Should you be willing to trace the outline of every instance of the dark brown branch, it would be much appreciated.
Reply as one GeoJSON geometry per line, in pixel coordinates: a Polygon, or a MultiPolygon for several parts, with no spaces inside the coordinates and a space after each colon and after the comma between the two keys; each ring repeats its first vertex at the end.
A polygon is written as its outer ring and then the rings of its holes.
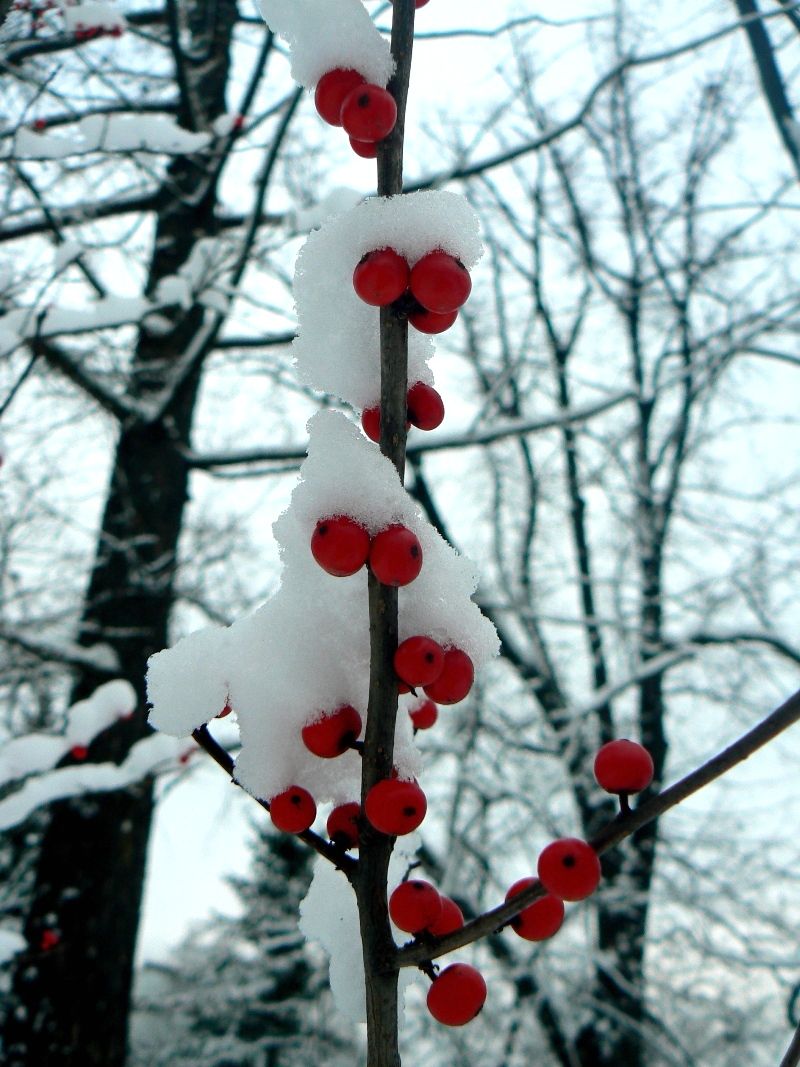
{"type": "MultiPolygon", "coordinates": [[[[590,840],[589,844],[601,855],[739,764],[800,720],[800,691],[797,691],[783,704],[736,741],[679,781],[639,806],[629,814],[615,819],[590,840]]],[[[440,939],[435,945],[412,945],[398,952],[397,961],[399,966],[415,966],[423,959],[436,958],[473,942],[495,931],[545,892],[538,882],[515,896],[512,900],[485,913],[452,934],[440,939]]]]}
{"type": "MultiPolygon", "coordinates": [[[[308,830],[295,835],[301,840],[343,872],[352,883],[359,862],[331,843],[312,831],[308,830]]],[[[193,731],[193,738],[229,776],[234,784],[243,788],[234,776],[235,764],[233,758],[212,736],[205,725],[193,731]]],[[[270,809],[268,801],[254,797],[254,801],[268,813],[270,809]]]]}

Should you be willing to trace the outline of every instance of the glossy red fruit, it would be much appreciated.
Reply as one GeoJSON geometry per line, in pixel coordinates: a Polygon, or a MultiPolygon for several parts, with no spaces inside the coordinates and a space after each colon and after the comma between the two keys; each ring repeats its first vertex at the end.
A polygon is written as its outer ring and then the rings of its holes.
{"type": "Polygon", "coordinates": [[[409,933],[415,934],[427,928],[440,917],[442,908],[441,898],[435,887],[425,880],[409,880],[396,887],[389,898],[389,914],[393,922],[399,929],[409,933]]]}
{"type": "Polygon", "coordinates": [[[48,929],[44,929],[40,937],[39,944],[40,950],[44,952],[52,951],[61,941],[61,936],[56,930],[48,929]]]}
{"type": "Polygon", "coordinates": [[[408,584],[418,576],[422,568],[423,556],[421,544],[414,533],[401,524],[393,524],[378,533],[372,541],[369,556],[369,565],[374,575],[382,584],[390,586],[403,586],[408,584]]]}
{"type": "Polygon", "coordinates": [[[633,741],[625,739],[616,739],[602,746],[595,757],[594,772],[597,782],[605,791],[615,794],[626,794],[639,792],[649,786],[653,779],[654,767],[650,754],[644,747],[633,741]]]}
{"type": "Polygon", "coordinates": [[[394,98],[387,90],[373,84],[366,83],[352,90],[345,98],[342,104],[340,114],[341,124],[350,137],[360,141],[380,141],[389,135],[395,126],[397,115],[397,108],[394,98]]]}
{"type": "Polygon", "coordinates": [[[329,814],[326,825],[327,833],[332,842],[344,849],[357,848],[359,843],[359,830],[358,821],[361,814],[361,805],[356,802],[349,802],[337,806],[329,814]]]}
{"type": "Polygon", "coordinates": [[[363,409],[361,417],[362,428],[367,437],[376,443],[380,442],[380,405],[375,406],[363,409]]]}
{"type": "Polygon", "coordinates": [[[391,778],[378,781],[368,792],[365,801],[365,813],[368,820],[374,828],[387,835],[401,836],[413,832],[423,822],[427,809],[427,801],[424,793],[416,782],[391,778]]]}
{"type": "Polygon", "coordinates": [[[429,729],[434,725],[438,717],[438,709],[436,704],[432,700],[426,699],[418,706],[409,710],[409,714],[415,729],[429,729]]]}
{"type": "MultiPolygon", "coordinates": [[[[565,913],[563,901],[559,897],[549,894],[538,899],[511,920],[510,925],[519,936],[529,941],[541,941],[553,936],[561,927],[565,913]]],[[[530,877],[518,880],[510,887],[505,897],[506,901],[534,884],[537,879],[530,877]]]]}
{"type": "Polygon", "coordinates": [[[87,746],[79,744],[71,746],[70,755],[77,761],[82,761],[86,759],[89,751],[87,746]]]}
{"type": "Polygon", "coordinates": [[[471,291],[471,281],[469,273],[460,260],[439,249],[429,253],[416,262],[411,271],[409,286],[412,294],[423,307],[429,311],[441,314],[457,311],[467,300],[471,291]]]}
{"type": "Polygon", "coordinates": [[[373,159],[377,157],[378,151],[378,146],[377,142],[369,141],[363,141],[350,137],[349,140],[351,147],[355,153],[362,158],[373,159]]]}
{"type": "Polygon", "coordinates": [[[366,79],[356,70],[349,68],[335,68],[322,76],[316,86],[314,100],[316,109],[325,122],[333,126],[342,126],[340,115],[344,100],[352,91],[365,83],[366,79]]]}
{"type": "Polygon", "coordinates": [[[444,651],[438,643],[429,637],[421,636],[413,636],[408,638],[399,645],[394,655],[394,668],[398,676],[411,687],[423,686],[432,682],[440,676],[444,663],[444,651]]]}
{"type": "Polygon", "coordinates": [[[451,898],[441,895],[441,912],[436,921],[427,927],[427,932],[433,936],[440,937],[459,929],[464,926],[464,918],[461,909],[451,898]]]}
{"type": "Polygon", "coordinates": [[[439,426],[443,420],[445,411],[442,398],[436,389],[422,382],[417,382],[409,389],[407,403],[408,418],[413,425],[422,430],[432,430],[439,426]]]}
{"type": "Polygon", "coordinates": [[[44,130],[47,126],[47,121],[43,118],[38,118],[34,120],[33,127],[35,130],[40,132],[44,130]]]}
{"type": "Polygon", "coordinates": [[[417,310],[412,310],[408,315],[408,321],[417,331],[428,334],[438,334],[444,332],[454,324],[458,316],[458,311],[441,314],[422,308],[417,310]]]}
{"type": "Polygon", "coordinates": [[[427,994],[427,1008],[437,1021],[445,1025],[455,1026],[464,1025],[477,1016],[485,1002],[487,990],[485,981],[478,970],[467,964],[455,963],[444,969],[433,981],[427,994]]]}
{"type": "Polygon", "coordinates": [[[474,679],[474,668],[470,657],[462,650],[455,648],[445,649],[443,667],[440,675],[434,682],[424,687],[425,694],[439,704],[452,704],[464,699],[471,689],[474,679]]]}
{"type": "Polygon", "coordinates": [[[354,574],[366,563],[370,549],[370,538],[366,529],[354,519],[343,515],[325,517],[318,521],[311,539],[311,550],[315,560],[327,573],[336,576],[348,576],[354,574]]]}
{"type": "Polygon", "coordinates": [[[537,870],[539,879],[547,891],[565,901],[576,901],[584,899],[593,893],[600,881],[601,871],[599,858],[591,846],[581,839],[567,838],[554,841],[543,850],[538,859],[537,870]]]}
{"type": "Polygon", "coordinates": [[[367,253],[355,267],[353,275],[353,286],[358,296],[366,303],[372,306],[386,306],[398,299],[406,290],[408,282],[408,265],[403,256],[393,249],[387,247],[367,253]]]}
{"type": "Polygon", "coordinates": [[[362,719],[357,710],[349,705],[343,705],[303,726],[301,733],[303,742],[309,751],[320,758],[335,758],[348,750],[357,739],[362,729],[362,719]]]}
{"type": "Polygon", "coordinates": [[[316,804],[310,793],[303,788],[295,785],[272,797],[269,801],[271,818],[274,825],[280,830],[290,833],[299,833],[308,829],[313,823],[316,817],[316,804]]]}

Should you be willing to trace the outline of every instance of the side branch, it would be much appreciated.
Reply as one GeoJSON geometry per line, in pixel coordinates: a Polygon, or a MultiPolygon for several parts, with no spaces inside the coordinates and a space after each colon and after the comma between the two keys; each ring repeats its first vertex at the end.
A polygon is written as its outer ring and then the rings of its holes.
{"type": "MultiPolygon", "coordinates": [[[[800,720],[800,689],[788,700],[735,742],[679,781],[631,811],[610,823],[588,842],[598,854],[602,854],[724,774],[800,720]]],[[[439,957],[491,934],[546,892],[538,882],[505,903],[483,914],[457,931],[431,944],[413,944],[397,953],[397,966],[415,966],[424,961],[439,957]]]]}
{"type": "MultiPolygon", "coordinates": [[[[295,835],[306,844],[343,872],[351,883],[359,866],[356,860],[311,830],[307,830],[295,835]]],[[[230,755],[212,736],[204,724],[192,733],[194,739],[230,777],[232,782],[240,788],[244,788],[234,778],[234,760],[230,755]]],[[[269,803],[265,800],[254,797],[255,802],[266,811],[270,810],[269,803]]]]}

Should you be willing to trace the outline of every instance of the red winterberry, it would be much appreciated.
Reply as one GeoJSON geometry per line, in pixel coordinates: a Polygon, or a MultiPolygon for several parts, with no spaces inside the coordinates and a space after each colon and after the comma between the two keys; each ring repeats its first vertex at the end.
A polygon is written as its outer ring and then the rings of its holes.
{"type": "Polygon", "coordinates": [[[399,645],[394,655],[394,668],[398,676],[411,687],[423,686],[432,682],[440,675],[444,662],[444,652],[439,644],[430,638],[422,636],[413,636],[408,638],[399,645]]]}
{"type": "Polygon", "coordinates": [[[45,129],[47,125],[46,119],[42,118],[38,118],[34,120],[33,126],[36,131],[41,131],[45,129]]]}
{"type": "Polygon", "coordinates": [[[87,745],[78,744],[71,746],[70,755],[77,761],[82,761],[86,759],[88,755],[88,749],[87,745]]]}
{"type": "Polygon", "coordinates": [[[216,718],[220,719],[228,716],[233,710],[228,700],[226,702],[222,709],[218,714],[216,718]]]}
{"type": "Polygon", "coordinates": [[[455,1026],[464,1025],[476,1017],[483,1007],[486,997],[487,989],[485,981],[477,969],[467,964],[455,963],[447,967],[433,981],[427,994],[427,1008],[437,1021],[445,1025],[455,1026]]]}
{"type": "Polygon", "coordinates": [[[40,937],[39,944],[40,950],[44,952],[50,951],[60,943],[61,937],[57,931],[50,929],[44,929],[40,937]]]}
{"type": "MultiPolygon", "coordinates": [[[[563,922],[565,911],[563,901],[559,897],[549,894],[538,899],[512,919],[510,924],[516,933],[524,939],[532,941],[544,940],[554,935],[560,928],[563,922]]],[[[536,883],[537,879],[530,877],[518,880],[510,887],[505,897],[506,901],[536,883]]]]}
{"type": "Polygon", "coordinates": [[[372,306],[386,306],[398,299],[406,290],[408,282],[408,265],[403,256],[393,249],[387,247],[367,253],[355,267],[353,275],[353,285],[357,294],[363,301],[372,306]]]}
{"type": "Polygon", "coordinates": [[[362,411],[361,420],[362,427],[366,436],[376,443],[380,442],[380,427],[381,423],[380,416],[380,406],[376,405],[372,407],[366,408],[362,411]]]}
{"type": "Polygon", "coordinates": [[[369,556],[369,565],[374,575],[382,584],[390,586],[404,586],[413,581],[420,573],[423,561],[422,547],[416,535],[406,527],[400,524],[393,524],[378,533],[372,541],[369,556]]]}
{"type": "Polygon", "coordinates": [[[394,98],[387,90],[375,85],[367,83],[353,89],[343,100],[340,113],[341,124],[350,137],[360,141],[369,141],[376,142],[382,140],[390,134],[395,125],[397,117],[397,107],[394,98]]]}
{"type": "Polygon", "coordinates": [[[361,814],[361,805],[356,802],[349,802],[336,806],[328,816],[326,827],[328,835],[333,843],[345,849],[358,847],[359,839],[359,830],[358,821],[361,814]]]}
{"type": "Polygon", "coordinates": [[[316,805],[314,799],[308,791],[301,787],[294,785],[269,799],[270,815],[273,823],[278,829],[288,833],[299,833],[308,829],[313,823],[316,817],[316,805]]]}
{"type": "Polygon", "coordinates": [[[398,885],[391,894],[389,901],[389,913],[392,920],[399,929],[409,933],[415,934],[427,928],[440,917],[442,908],[440,895],[433,885],[423,880],[409,880],[398,885]]]}
{"type": "Polygon", "coordinates": [[[365,141],[350,137],[349,140],[351,147],[355,153],[362,158],[373,159],[377,157],[378,151],[378,146],[377,142],[371,141],[365,141]]]}
{"type": "Polygon", "coordinates": [[[594,772],[597,782],[605,791],[615,794],[636,793],[646,788],[652,782],[654,771],[653,761],[649,753],[644,747],[633,741],[625,739],[616,739],[602,746],[597,753],[594,764],[594,772]]]}
{"type": "Polygon", "coordinates": [[[467,300],[471,291],[471,281],[469,273],[460,260],[440,250],[435,250],[422,257],[411,270],[409,286],[412,294],[423,307],[429,311],[441,314],[457,311],[467,300]]]}
{"type": "Polygon", "coordinates": [[[344,99],[355,89],[365,83],[365,78],[355,70],[350,68],[337,68],[328,72],[321,77],[316,87],[314,100],[316,109],[325,122],[333,126],[342,126],[340,115],[344,99]]]}
{"type": "Polygon", "coordinates": [[[554,841],[543,850],[538,859],[537,871],[540,882],[549,892],[563,900],[572,901],[582,900],[593,893],[600,881],[601,871],[599,858],[591,846],[581,839],[567,838],[554,841]]]}
{"type": "Polygon", "coordinates": [[[422,308],[408,312],[408,321],[417,331],[428,334],[436,334],[444,332],[454,324],[458,316],[458,311],[441,314],[422,308]]]}
{"type": "Polygon", "coordinates": [[[427,809],[427,801],[424,793],[416,782],[391,778],[378,781],[368,792],[365,801],[365,813],[368,820],[374,828],[385,834],[399,836],[410,833],[418,827],[424,819],[427,809]]]}
{"type": "Polygon", "coordinates": [[[464,918],[461,909],[451,898],[441,895],[441,912],[437,920],[426,928],[428,933],[437,937],[442,937],[464,926],[464,918]]]}
{"type": "Polygon", "coordinates": [[[440,425],[444,417],[444,404],[441,396],[436,389],[422,382],[416,382],[409,390],[407,400],[408,418],[413,425],[422,430],[432,430],[440,425]]]}
{"type": "Polygon", "coordinates": [[[442,670],[438,678],[431,684],[424,686],[425,694],[436,702],[442,704],[452,704],[464,699],[471,689],[474,679],[474,668],[470,657],[462,650],[455,648],[445,649],[442,670]]]}
{"type": "Polygon", "coordinates": [[[436,704],[430,699],[426,699],[418,706],[409,710],[409,714],[415,729],[429,729],[434,725],[438,717],[438,709],[436,704]]]}
{"type": "Polygon", "coordinates": [[[362,726],[362,719],[357,710],[349,705],[343,705],[303,726],[301,733],[303,742],[308,750],[318,757],[333,758],[343,754],[359,736],[362,726]]]}
{"type": "Polygon", "coordinates": [[[244,116],[241,114],[237,114],[233,119],[231,127],[232,131],[240,131],[243,129],[245,120],[244,116]]]}
{"type": "Polygon", "coordinates": [[[370,538],[366,529],[354,519],[343,515],[322,518],[318,521],[311,539],[311,551],[317,563],[329,574],[336,576],[348,576],[357,572],[365,563],[368,557],[370,548],[370,538]]]}

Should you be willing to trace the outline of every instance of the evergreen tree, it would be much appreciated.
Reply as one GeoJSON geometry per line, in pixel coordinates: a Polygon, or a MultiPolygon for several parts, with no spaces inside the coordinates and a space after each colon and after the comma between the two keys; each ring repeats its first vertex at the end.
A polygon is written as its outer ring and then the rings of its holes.
{"type": "Polygon", "coordinates": [[[312,853],[295,836],[276,834],[270,827],[260,832],[250,876],[230,879],[244,907],[241,916],[217,917],[194,931],[179,951],[174,965],[147,967],[141,978],[139,1004],[134,1019],[132,1038],[132,1067],[190,1067],[298,1067],[312,1063],[324,1063],[329,1067],[351,1067],[360,1060],[352,1035],[335,1016],[328,983],[326,961],[315,955],[298,928],[299,903],[306,894],[311,878],[312,853]]]}

